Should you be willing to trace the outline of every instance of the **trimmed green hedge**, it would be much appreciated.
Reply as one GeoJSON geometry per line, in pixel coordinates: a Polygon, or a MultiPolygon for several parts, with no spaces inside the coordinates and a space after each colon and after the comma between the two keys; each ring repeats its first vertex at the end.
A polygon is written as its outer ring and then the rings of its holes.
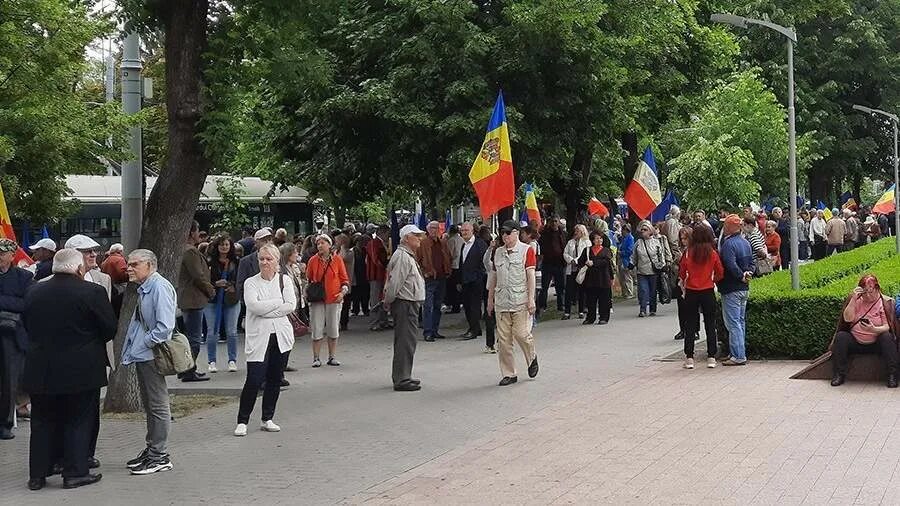
{"type": "Polygon", "coordinates": [[[863,272],[870,272],[878,276],[884,294],[894,297],[900,293],[900,256],[895,255],[893,240],[883,240],[875,243],[810,264],[801,266],[802,289],[798,291],[790,290],[790,272],[779,272],[752,282],[747,310],[747,353],[752,357],[806,359],[814,358],[825,351],[833,335],[843,301],[856,285],[863,272]]]}

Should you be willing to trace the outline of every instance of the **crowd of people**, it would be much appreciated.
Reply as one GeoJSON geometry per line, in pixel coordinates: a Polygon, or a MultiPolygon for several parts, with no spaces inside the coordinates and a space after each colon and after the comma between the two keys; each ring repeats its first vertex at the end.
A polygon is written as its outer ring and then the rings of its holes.
{"type": "MultiPolygon", "coordinates": [[[[550,215],[540,229],[512,220],[501,223],[496,237],[489,227],[466,222],[446,230],[434,220],[422,230],[410,223],[399,230],[400,243],[392,244],[390,227],[374,223],[290,238],[284,229],[245,230],[238,241],[225,232],[210,236],[193,221],[186,238],[176,284],[159,274],[155,253],[140,248],[126,255],[120,243],[101,253],[99,243],[84,235],[73,235],[60,250],[52,239],[42,239],[30,248],[35,263],[26,269],[12,265],[18,245],[0,238],[0,382],[0,439],[13,439],[14,419],[32,419],[32,438],[29,488],[44,488],[47,477],[61,473],[66,489],[99,482],[96,442],[100,426],[99,409],[100,389],[107,385],[107,368],[134,366],[147,422],[146,446],[126,466],[135,476],[173,469],[167,446],[171,416],[165,375],[155,365],[154,348],[170,340],[176,327],[185,333],[195,366],[179,374],[181,382],[207,381],[219,371],[218,342],[225,342],[228,372],[238,372],[238,335],[243,328],[246,371],[234,435],[245,436],[258,393],[262,391],[261,431],[280,432],[274,418],[281,388],[290,385],[284,376],[299,329],[311,333],[311,367],[339,367],[338,340],[354,316],[366,318],[369,331],[394,330],[393,390],[418,392],[423,386],[412,374],[417,342],[445,339],[441,328],[442,314],[464,312],[466,328],[458,340],[484,339],[484,353],[498,354],[501,387],[518,382],[514,343],[521,349],[530,379],[539,372],[533,330],[553,288],[560,319],[567,320],[577,313],[582,325],[606,325],[612,317],[614,295],[637,300],[638,318],[655,317],[659,305],[677,301],[679,339],[684,341],[684,369],[694,369],[694,350],[703,316],[707,345],[707,367],[746,365],[745,314],[751,280],[787,266],[790,228],[781,209],[727,213],[708,218],[702,210],[688,214],[673,205],[664,221],[632,223],[619,216],[566,226],[564,221],[550,215]],[[112,356],[112,342],[127,283],[137,284],[137,305],[129,320],[120,357],[112,356]],[[721,311],[727,333],[727,354],[717,361],[716,290],[721,297],[721,311]],[[196,365],[205,344],[206,372],[196,365]]],[[[893,300],[882,296],[876,278],[866,276],[849,298],[832,346],[836,364],[833,386],[844,383],[849,353],[879,352],[887,362],[890,386],[896,387],[898,361],[893,300]]],[[[825,221],[824,212],[801,212],[800,260],[817,259],[875,240],[888,231],[883,218],[847,210],[825,221]]]]}

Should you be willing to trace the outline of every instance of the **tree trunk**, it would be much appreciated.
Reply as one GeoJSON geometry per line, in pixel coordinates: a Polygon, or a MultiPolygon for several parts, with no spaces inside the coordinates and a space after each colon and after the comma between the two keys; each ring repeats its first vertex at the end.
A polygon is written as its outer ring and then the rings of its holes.
{"type": "MultiPolygon", "coordinates": [[[[621,139],[621,145],[626,154],[623,158],[623,167],[624,183],[623,188],[626,188],[633,178],[637,168],[639,159],[638,150],[638,140],[637,133],[633,131],[623,132],[621,139]]],[[[632,226],[632,230],[636,231],[639,220],[629,205],[629,220],[632,226]]]]}
{"type": "Polygon", "coordinates": [[[808,174],[810,201],[813,206],[817,205],[819,199],[828,206],[830,199],[831,181],[832,177],[830,172],[824,169],[818,168],[810,168],[808,174]]]}
{"type": "MultiPolygon", "coordinates": [[[[208,0],[165,0],[160,7],[161,20],[165,34],[166,98],[168,117],[168,165],[162,172],[148,199],[140,243],[140,247],[154,251],[158,258],[158,271],[176,286],[183,248],[210,165],[204,154],[199,135],[199,121],[202,116],[202,54],[207,44],[208,0]]],[[[105,411],[141,411],[134,367],[119,367],[111,376],[104,407],[105,411]]],[[[122,308],[119,329],[114,345],[117,360],[121,355],[124,333],[136,303],[135,287],[129,287],[122,308]]]]}
{"type": "Polygon", "coordinates": [[[585,201],[587,195],[584,189],[590,178],[592,167],[593,146],[583,146],[576,148],[570,168],[569,175],[565,190],[564,199],[566,210],[566,228],[570,235],[573,231],[575,226],[579,221],[579,217],[584,215],[585,201]]]}
{"type": "Polygon", "coordinates": [[[346,208],[341,206],[337,206],[334,210],[335,218],[335,226],[339,229],[343,229],[346,221],[346,208]]]}
{"type": "Polygon", "coordinates": [[[862,179],[862,175],[858,174],[853,174],[852,181],[852,194],[855,201],[857,205],[861,205],[861,195],[862,179]]]}

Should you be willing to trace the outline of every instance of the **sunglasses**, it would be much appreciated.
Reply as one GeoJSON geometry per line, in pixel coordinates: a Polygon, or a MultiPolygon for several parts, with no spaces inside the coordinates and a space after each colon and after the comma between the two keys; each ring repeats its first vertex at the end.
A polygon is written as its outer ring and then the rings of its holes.
{"type": "Polygon", "coordinates": [[[503,230],[500,232],[504,235],[508,235],[517,232],[514,228],[513,230],[503,230]]]}

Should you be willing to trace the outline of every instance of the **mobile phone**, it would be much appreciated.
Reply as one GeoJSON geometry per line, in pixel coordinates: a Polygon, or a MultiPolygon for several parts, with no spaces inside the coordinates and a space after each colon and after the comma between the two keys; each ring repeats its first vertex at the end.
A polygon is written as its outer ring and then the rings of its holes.
{"type": "Polygon", "coordinates": [[[859,320],[859,323],[871,324],[870,320],[867,318],[863,318],[859,320]]]}

